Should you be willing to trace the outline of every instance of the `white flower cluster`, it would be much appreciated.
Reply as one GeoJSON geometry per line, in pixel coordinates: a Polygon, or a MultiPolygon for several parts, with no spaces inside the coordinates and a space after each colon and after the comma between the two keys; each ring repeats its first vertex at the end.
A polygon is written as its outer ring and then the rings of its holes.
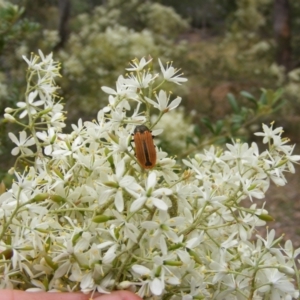
{"type": "MultiPolygon", "coordinates": [[[[181,154],[185,153],[191,149],[192,144],[187,143],[189,138],[193,138],[193,142],[197,143],[199,139],[195,136],[194,131],[195,125],[191,123],[191,118],[188,118],[183,107],[178,108],[180,109],[173,110],[169,113],[164,115],[156,127],[163,128],[163,132],[155,139],[157,144],[161,144],[164,148],[168,149],[168,154],[181,154]],[[176,128],[176,130],[173,129],[176,128]]],[[[152,115],[151,120],[155,121],[158,115],[152,115]]]]}
{"type": "Polygon", "coordinates": [[[55,78],[58,74],[59,68],[50,55],[45,57],[40,52],[40,58],[34,55],[31,60],[25,59],[28,65],[28,86],[24,102],[17,103],[18,108],[7,108],[5,118],[24,127],[19,139],[14,135],[9,134],[16,146],[12,151],[12,155],[18,155],[15,167],[15,179],[11,188],[0,196],[0,289],[13,288],[34,291],[74,291],[107,293],[115,289],[128,289],[143,297],[152,297],[156,299],[290,299],[298,296],[299,275],[294,262],[300,250],[294,250],[290,241],[279,247],[280,238],[275,239],[275,233],[272,229],[265,239],[259,236],[254,240],[256,226],[262,226],[271,218],[264,208],[258,208],[254,203],[249,209],[241,205],[244,198],[263,198],[271,180],[280,186],[286,183],[284,171],[294,172],[293,163],[300,158],[292,155],[293,147],[286,144],[288,140],[281,137],[282,129],[264,125],[262,135],[269,148],[261,153],[254,142],[251,146],[237,142],[227,145],[227,150],[211,147],[203,153],[184,161],[181,167],[161,149],[157,149],[157,160],[154,169],[146,170],[137,161],[131,145],[132,134],[136,125],[146,124],[151,130],[165,113],[177,107],[181,99],[172,97],[160,88],[163,80],[179,84],[185,80],[171,64],[165,68],[160,61],[162,74],[152,74],[148,67],[152,59],[133,60],[128,77],[119,76],[115,89],[103,87],[104,91],[109,94],[109,104],[98,112],[97,120],[83,123],[81,119],[70,134],[62,133],[64,116],[61,104],[55,102],[55,78]],[[159,110],[158,119],[150,124],[150,110],[159,110]],[[29,166],[22,172],[17,172],[19,164],[29,166]],[[21,122],[28,118],[28,125],[21,122]]]}

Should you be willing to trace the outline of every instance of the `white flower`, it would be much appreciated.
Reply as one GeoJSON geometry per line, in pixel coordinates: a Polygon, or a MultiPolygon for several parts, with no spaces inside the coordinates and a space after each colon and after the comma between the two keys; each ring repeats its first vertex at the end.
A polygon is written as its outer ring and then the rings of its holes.
{"type": "Polygon", "coordinates": [[[93,277],[92,272],[87,272],[83,277],[80,282],[80,286],[83,293],[88,293],[94,290],[95,286],[95,283],[93,277]]]}
{"type": "Polygon", "coordinates": [[[266,190],[265,185],[265,181],[254,181],[253,179],[249,179],[241,177],[240,178],[240,182],[242,186],[242,191],[243,191],[245,195],[247,195],[250,199],[252,202],[252,197],[259,199],[261,199],[265,197],[265,195],[264,191],[266,190]]]}
{"type": "Polygon", "coordinates": [[[230,271],[228,264],[225,259],[225,252],[223,251],[221,251],[217,261],[214,261],[210,263],[210,266],[211,270],[215,272],[214,278],[212,279],[212,283],[214,284],[221,281],[225,275],[229,273],[230,271]]]}
{"type": "Polygon", "coordinates": [[[207,202],[213,205],[220,205],[226,198],[226,196],[224,195],[217,195],[215,190],[212,189],[212,188],[207,181],[202,187],[198,188],[198,192],[200,196],[200,198],[199,200],[204,203],[207,202]]]}
{"type": "MultiPolygon", "coordinates": [[[[149,108],[154,106],[163,113],[172,110],[164,119],[174,127],[166,131],[171,141],[183,144],[179,148],[186,150],[185,138],[194,132],[190,123],[178,130],[184,120],[183,113],[174,114],[174,108],[178,106],[180,98],[170,101],[170,94],[160,90],[155,101],[145,98],[160,86],[156,76],[148,66],[149,60],[134,61],[129,70],[133,72],[127,77],[119,77],[116,90],[103,88],[109,95],[109,104],[97,114],[96,120],[83,122],[79,120],[78,125],[73,125],[70,133],[62,133],[65,115],[62,104],[56,103],[52,94],[56,89],[54,81],[58,71],[58,64],[53,61],[52,55],[40,55],[26,60],[29,65],[29,77],[38,82],[28,82],[28,101],[6,111],[18,125],[20,118],[16,112],[28,110],[28,115],[38,113],[37,118],[26,118],[21,120],[27,131],[20,132],[19,140],[11,132],[9,136],[16,145],[11,154],[17,155],[16,167],[11,169],[14,180],[8,191],[0,184],[0,288],[25,288],[30,291],[72,291],[109,293],[115,288],[129,288],[142,298],[207,299],[240,299],[253,298],[288,299],[297,298],[299,294],[298,282],[292,279],[300,277],[295,263],[300,249],[295,250],[289,241],[283,247],[279,245],[281,238],[275,239],[275,230],[270,230],[265,239],[259,236],[254,240],[257,227],[266,224],[267,212],[265,203],[254,204],[249,207],[241,206],[242,200],[248,197],[262,198],[268,189],[271,179],[278,184],[286,184],[285,172],[294,172],[293,165],[300,157],[292,154],[294,147],[287,144],[289,139],[281,138],[282,129],[264,128],[261,134],[268,142],[268,148],[260,153],[256,144],[236,143],[228,144],[226,149],[212,146],[184,162],[184,168],[166,153],[158,149],[156,169],[151,171],[137,167],[130,144],[134,125],[158,120],[149,120],[149,108]],[[18,163],[21,158],[26,165],[23,172],[16,172],[22,165],[18,163]],[[52,280],[45,282],[45,275],[52,280]],[[40,144],[29,149],[36,142],[40,144]]],[[[165,80],[178,83],[185,81],[171,65],[165,70],[160,61],[165,80]]],[[[96,25],[103,11],[102,7],[95,11],[97,18],[91,22],[96,25]]],[[[120,33],[112,42],[119,44],[119,35],[128,31],[120,29],[120,33]]]]}
{"type": "Polygon", "coordinates": [[[135,243],[137,243],[137,237],[138,237],[140,232],[137,228],[135,224],[131,222],[127,222],[125,217],[121,214],[118,212],[114,210],[112,213],[116,218],[116,220],[111,221],[112,226],[110,228],[111,230],[115,230],[115,228],[123,228],[124,239],[128,239],[127,238],[131,240],[135,243]]]}
{"type": "Polygon", "coordinates": [[[268,232],[267,236],[267,240],[263,239],[261,236],[257,235],[255,236],[258,238],[263,241],[264,244],[266,249],[270,250],[273,244],[275,236],[275,230],[273,229],[269,232],[268,232]]]}
{"type": "Polygon", "coordinates": [[[139,187],[132,176],[124,176],[125,168],[125,164],[124,159],[121,159],[116,165],[116,171],[114,175],[108,177],[108,182],[103,184],[110,186],[105,192],[105,197],[109,197],[114,196],[115,200],[115,206],[119,212],[123,212],[124,208],[123,190],[126,190],[130,192],[133,191],[133,192],[139,188],[139,187]]]}
{"type": "Polygon", "coordinates": [[[24,55],[22,55],[22,57],[26,62],[28,65],[29,69],[36,69],[36,70],[40,69],[40,64],[37,64],[37,62],[39,59],[40,58],[36,55],[33,55],[32,53],[30,60],[24,55]]]}
{"type": "Polygon", "coordinates": [[[256,144],[254,143],[253,142],[250,148],[246,142],[242,144],[238,142],[233,144],[226,144],[226,148],[227,147],[229,151],[225,151],[225,154],[220,158],[225,161],[230,160],[237,160],[242,164],[247,164],[245,163],[252,164],[250,165],[256,164],[257,158],[255,154],[257,150],[258,149],[256,144]]]}
{"type": "Polygon", "coordinates": [[[37,137],[43,141],[46,145],[44,151],[46,155],[50,155],[52,153],[53,149],[53,144],[54,144],[57,137],[54,127],[53,129],[52,127],[48,129],[48,132],[38,132],[36,133],[37,137]]]}
{"type": "Polygon", "coordinates": [[[128,84],[128,80],[126,79],[121,75],[120,75],[116,83],[116,90],[113,89],[105,86],[101,87],[101,88],[104,92],[108,94],[117,96],[121,98],[136,99],[136,87],[133,86],[128,84]]]}
{"type": "Polygon", "coordinates": [[[128,78],[128,85],[131,85],[137,88],[142,89],[148,88],[151,82],[152,82],[157,78],[158,74],[157,75],[153,75],[148,72],[150,71],[143,71],[141,75],[140,73],[139,76],[135,76],[134,74],[130,74],[128,78]]]}
{"type": "Polygon", "coordinates": [[[284,249],[283,249],[285,253],[286,253],[289,258],[293,258],[293,259],[297,257],[300,253],[300,248],[296,249],[295,250],[292,244],[291,240],[288,240],[285,242],[284,249]]]}
{"type": "Polygon", "coordinates": [[[156,108],[165,113],[176,108],[180,103],[181,101],[181,97],[179,97],[175,98],[168,106],[170,95],[167,97],[166,91],[160,90],[159,95],[155,95],[157,100],[157,103],[150,99],[146,97],[146,100],[150,103],[156,108]]]}
{"type": "Polygon", "coordinates": [[[273,123],[270,127],[266,126],[268,125],[262,124],[263,128],[263,132],[261,132],[253,133],[257,136],[263,136],[263,143],[267,143],[271,141],[271,139],[272,139],[275,145],[281,142],[281,137],[280,136],[283,131],[282,127],[278,127],[273,130],[273,123]]]}
{"type": "Polygon", "coordinates": [[[185,82],[188,80],[185,78],[179,77],[184,74],[180,73],[182,74],[176,74],[181,70],[179,69],[175,69],[172,65],[172,63],[167,65],[167,68],[165,69],[159,58],[159,62],[161,69],[162,74],[163,72],[163,76],[166,81],[173,82],[179,85],[182,83],[180,82],[185,82]]]}
{"type": "Polygon", "coordinates": [[[133,212],[139,210],[144,204],[151,205],[151,204],[155,206],[159,209],[162,210],[166,210],[168,209],[168,205],[162,200],[157,197],[163,197],[163,196],[172,194],[171,190],[166,188],[162,188],[155,190],[154,188],[157,182],[156,180],[156,176],[155,172],[151,172],[148,176],[145,191],[141,188],[138,196],[136,200],[131,204],[130,211],[133,212]]]}
{"type": "MultiPolygon", "coordinates": [[[[153,275],[150,269],[141,265],[133,265],[132,268],[132,270],[136,273],[140,275],[149,277],[151,276],[152,278],[145,281],[143,285],[144,285],[143,289],[147,288],[145,286],[145,285],[149,285],[149,287],[153,295],[157,295],[157,296],[161,295],[164,289],[164,285],[163,281],[159,278],[155,277],[153,279],[153,275]]],[[[142,296],[141,293],[140,296],[142,296]]]]}
{"type": "Polygon", "coordinates": [[[37,113],[37,107],[42,105],[45,103],[44,100],[42,100],[34,101],[37,95],[38,95],[38,91],[36,90],[28,94],[27,104],[26,102],[18,102],[16,105],[22,109],[23,109],[23,111],[20,115],[20,118],[24,118],[30,111],[31,116],[37,113]]]}
{"type": "Polygon", "coordinates": [[[299,291],[295,290],[294,285],[288,279],[286,275],[280,272],[275,268],[271,268],[271,269],[266,268],[261,271],[262,274],[259,274],[259,277],[261,286],[259,289],[260,292],[267,292],[271,293],[269,294],[272,300],[278,300],[283,299],[284,296],[296,297],[297,298],[299,294],[299,291]]]}
{"type": "Polygon", "coordinates": [[[10,278],[11,274],[9,273],[13,273],[13,272],[10,265],[12,264],[10,263],[11,264],[5,263],[3,265],[3,270],[0,275],[0,289],[13,289],[13,283],[11,279],[10,278]]]}
{"type": "Polygon", "coordinates": [[[293,163],[295,163],[299,161],[300,159],[300,155],[292,155],[292,153],[295,147],[295,145],[291,147],[288,148],[290,149],[285,149],[285,152],[286,156],[285,156],[288,161],[287,160],[287,165],[289,172],[294,173],[295,173],[295,169],[293,163]]]}
{"type": "Polygon", "coordinates": [[[53,156],[58,157],[67,156],[71,155],[80,150],[81,146],[82,148],[83,146],[82,140],[80,136],[77,136],[74,141],[71,141],[67,139],[64,141],[60,141],[59,145],[57,145],[58,147],[52,153],[53,156]]]}
{"type": "Polygon", "coordinates": [[[19,133],[19,141],[17,138],[13,133],[8,133],[8,134],[10,138],[17,146],[18,147],[13,148],[11,152],[11,154],[16,156],[17,155],[21,152],[22,154],[29,155],[33,154],[32,150],[31,150],[27,148],[35,144],[34,138],[32,137],[28,137],[27,139],[27,133],[24,131],[23,131],[19,133]]]}
{"type": "Polygon", "coordinates": [[[232,239],[236,236],[237,232],[233,232],[228,238],[228,239],[224,241],[221,245],[221,249],[224,250],[222,249],[227,249],[233,247],[238,244],[238,241],[236,239],[232,239]]]}
{"type": "Polygon", "coordinates": [[[165,242],[164,240],[166,236],[166,238],[174,243],[178,243],[179,239],[176,233],[171,227],[175,227],[179,226],[183,221],[184,223],[184,219],[185,218],[181,217],[170,218],[167,212],[165,211],[160,211],[158,220],[152,221],[145,221],[141,223],[141,226],[151,232],[151,234],[149,237],[149,244],[151,248],[156,246],[156,245],[161,248],[163,253],[167,252],[162,249],[165,242]],[[160,238],[163,237],[163,240],[160,238]]]}
{"type": "Polygon", "coordinates": [[[230,274],[225,276],[222,283],[226,286],[225,290],[218,294],[217,297],[219,299],[238,299],[237,295],[239,295],[249,284],[248,278],[245,275],[247,274],[239,275],[235,278],[234,275],[230,274]],[[228,295],[232,295],[232,297],[228,297],[228,295]]]}
{"type": "Polygon", "coordinates": [[[151,58],[147,61],[144,57],[139,61],[138,59],[134,59],[130,65],[132,66],[130,68],[126,68],[126,70],[131,71],[140,71],[144,69],[144,67],[152,61],[152,58],[151,58]]]}

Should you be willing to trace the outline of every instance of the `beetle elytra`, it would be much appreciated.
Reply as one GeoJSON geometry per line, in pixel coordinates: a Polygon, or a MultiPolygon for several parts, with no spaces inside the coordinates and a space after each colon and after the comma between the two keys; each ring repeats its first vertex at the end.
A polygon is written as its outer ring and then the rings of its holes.
{"type": "Polygon", "coordinates": [[[151,169],[155,166],[156,162],[156,151],[155,146],[153,141],[153,137],[150,130],[149,130],[147,126],[143,125],[140,125],[135,128],[134,132],[134,136],[135,150],[137,159],[141,166],[145,169],[151,169]]]}

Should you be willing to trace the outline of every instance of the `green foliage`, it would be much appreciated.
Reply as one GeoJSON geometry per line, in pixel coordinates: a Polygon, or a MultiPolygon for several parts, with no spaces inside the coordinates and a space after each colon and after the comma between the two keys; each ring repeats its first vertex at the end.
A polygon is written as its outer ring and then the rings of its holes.
{"type": "Polygon", "coordinates": [[[174,10],[156,3],[150,3],[142,1],[109,1],[104,5],[95,7],[92,13],[84,13],[77,16],[72,20],[72,25],[76,30],[72,31],[66,48],[60,51],[59,56],[63,63],[63,73],[65,77],[63,84],[67,99],[71,95],[76,95],[76,100],[81,111],[88,112],[101,106],[99,94],[99,87],[103,84],[108,85],[114,83],[115,79],[123,70],[123,66],[135,57],[143,57],[150,54],[154,57],[159,57],[165,60],[172,59],[182,60],[187,50],[184,43],[175,44],[175,40],[182,31],[187,29],[188,25],[174,10]]]}
{"type": "Polygon", "coordinates": [[[237,7],[236,9],[229,18],[229,24],[231,32],[238,38],[245,41],[251,41],[254,37],[259,35],[259,30],[268,24],[269,20],[270,12],[272,7],[273,1],[271,0],[241,0],[236,2],[237,7]]]}
{"type": "MultiPolygon", "coordinates": [[[[275,56],[276,44],[274,39],[272,9],[273,11],[273,1],[267,0],[241,0],[236,2],[236,8],[227,8],[225,20],[223,24],[226,29],[226,35],[211,36],[207,39],[200,38],[198,42],[191,44],[189,55],[189,64],[184,67],[190,71],[191,86],[197,86],[196,93],[189,96],[189,107],[200,107],[201,114],[197,116],[199,120],[204,116],[213,119],[221,118],[228,114],[228,106],[221,107],[225,100],[227,93],[237,94],[245,90],[258,97],[261,86],[271,90],[283,89],[283,94],[288,104],[285,108],[285,115],[297,115],[300,111],[300,76],[299,67],[288,73],[282,66],[275,65],[275,56]],[[199,95],[201,95],[201,106],[199,102],[199,95]]],[[[290,1],[293,52],[294,52],[293,64],[297,68],[297,54],[300,48],[295,45],[300,45],[299,26],[299,14],[300,4],[296,1],[290,1]]],[[[233,101],[230,106],[234,106],[233,101]]]]}
{"type": "Polygon", "coordinates": [[[185,118],[182,111],[171,112],[161,120],[160,125],[165,131],[160,136],[160,145],[170,153],[180,158],[193,153],[201,151],[206,146],[214,144],[222,144],[229,142],[233,139],[244,141],[248,140],[249,136],[253,134],[253,130],[257,129],[258,120],[268,117],[280,109],[285,102],[282,98],[283,90],[279,89],[275,91],[272,90],[262,89],[259,98],[246,91],[241,91],[238,97],[230,93],[227,96],[232,112],[215,121],[208,117],[201,117],[201,124],[192,124],[191,118],[185,118]]]}
{"type": "Polygon", "coordinates": [[[237,6],[236,1],[230,0],[188,0],[184,1],[178,0],[163,0],[157,1],[165,5],[172,6],[180,14],[185,18],[188,18],[193,26],[194,27],[208,28],[214,32],[224,32],[224,22],[229,14],[235,11],[237,6]]]}
{"type": "Polygon", "coordinates": [[[24,8],[13,4],[7,1],[0,1],[0,58],[1,62],[0,67],[0,154],[2,157],[0,164],[0,178],[5,177],[8,153],[7,152],[10,147],[10,142],[7,138],[6,130],[7,128],[7,123],[3,118],[4,108],[6,107],[13,106],[19,99],[20,95],[18,90],[19,86],[24,86],[24,80],[22,77],[23,72],[19,68],[21,57],[16,58],[15,51],[26,41],[28,41],[32,38],[39,28],[38,24],[23,17],[24,12],[24,8]]]}
{"type": "Polygon", "coordinates": [[[24,7],[20,7],[11,3],[3,0],[0,4],[0,55],[5,55],[15,47],[21,44],[23,39],[25,39],[36,32],[39,28],[38,24],[27,19],[22,17],[25,11],[24,7]]]}
{"type": "MultiPolygon", "coordinates": [[[[164,115],[160,121],[158,128],[162,128],[163,130],[162,134],[155,138],[155,143],[160,147],[166,151],[171,155],[178,155],[182,152],[195,147],[195,145],[198,145],[198,137],[195,135],[194,130],[195,126],[192,122],[192,117],[187,117],[185,112],[182,108],[177,110],[173,110],[164,115]]],[[[153,120],[157,118],[157,116],[152,116],[153,120]]]]}

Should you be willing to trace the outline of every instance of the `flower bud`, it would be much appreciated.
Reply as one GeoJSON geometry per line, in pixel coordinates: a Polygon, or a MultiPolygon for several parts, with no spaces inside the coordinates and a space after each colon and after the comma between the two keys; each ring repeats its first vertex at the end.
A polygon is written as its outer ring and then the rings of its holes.
{"type": "Polygon", "coordinates": [[[54,263],[51,257],[47,255],[45,255],[44,258],[46,262],[52,269],[56,270],[58,268],[58,264],[54,263]]]}
{"type": "Polygon", "coordinates": [[[5,249],[4,251],[0,252],[0,256],[5,258],[6,259],[11,259],[13,255],[13,250],[9,248],[10,249],[5,249]]]}
{"type": "Polygon", "coordinates": [[[293,269],[290,267],[285,266],[281,265],[278,267],[278,269],[279,271],[289,276],[291,276],[295,275],[295,273],[294,269],[293,269]]]}
{"type": "Polygon", "coordinates": [[[166,260],[165,262],[164,260],[164,265],[175,266],[181,266],[184,264],[180,261],[174,261],[166,260]]]}
{"type": "Polygon", "coordinates": [[[10,122],[15,122],[16,120],[14,117],[7,113],[5,113],[4,116],[5,119],[10,122]]]}
{"type": "Polygon", "coordinates": [[[6,108],[5,109],[5,113],[9,114],[13,112],[15,110],[9,107],[6,108]]]}
{"type": "Polygon", "coordinates": [[[13,167],[8,170],[8,174],[13,175],[15,171],[15,168],[13,167]]]}
{"type": "Polygon", "coordinates": [[[31,202],[40,202],[46,200],[48,197],[49,199],[49,194],[47,193],[43,193],[39,194],[33,197],[35,198],[31,199],[31,202]]]}
{"type": "Polygon", "coordinates": [[[269,221],[273,221],[275,220],[271,215],[265,214],[259,214],[261,215],[256,215],[258,218],[264,221],[271,222],[269,221]]]}
{"type": "Polygon", "coordinates": [[[113,216],[99,215],[95,217],[92,220],[93,222],[98,223],[104,223],[111,220],[113,220],[116,218],[113,216]]]}
{"type": "Polygon", "coordinates": [[[66,199],[58,195],[52,195],[51,194],[50,199],[56,203],[66,202],[66,199]]]}
{"type": "Polygon", "coordinates": [[[114,188],[118,188],[120,186],[115,182],[111,181],[107,181],[107,182],[102,183],[106,186],[114,188]]]}
{"type": "Polygon", "coordinates": [[[201,266],[202,262],[198,254],[194,251],[190,249],[187,249],[187,250],[190,255],[194,260],[196,262],[200,264],[201,266]]]}
{"type": "Polygon", "coordinates": [[[122,290],[128,290],[132,292],[135,292],[136,291],[136,287],[135,287],[134,283],[133,283],[129,281],[123,281],[117,285],[117,289],[122,290]]]}

